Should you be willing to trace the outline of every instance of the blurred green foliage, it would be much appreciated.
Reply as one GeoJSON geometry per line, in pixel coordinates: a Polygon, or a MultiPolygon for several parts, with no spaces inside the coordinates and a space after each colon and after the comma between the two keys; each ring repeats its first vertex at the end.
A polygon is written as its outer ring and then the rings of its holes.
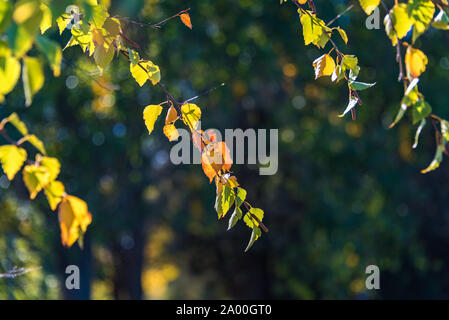
{"type": "MultiPolygon", "coordinates": [[[[99,81],[91,62],[76,47],[65,50],[61,76],[55,79],[47,67],[45,87],[36,95],[31,108],[25,108],[22,87],[18,86],[0,108],[0,119],[15,111],[47,145],[49,155],[58,157],[62,164],[61,178],[72,193],[85,199],[94,217],[86,236],[84,251],[78,248],[64,249],[60,244],[58,223],[41,194],[32,204],[20,178],[9,185],[5,176],[0,176],[0,273],[19,267],[42,267],[16,279],[0,279],[0,299],[109,298],[186,298],[190,299],[255,298],[318,299],[329,298],[448,298],[449,269],[449,214],[447,202],[449,172],[447,163],[428,175],[418,173],[432,160],[434,149],[433,130],[425,127],[418,150],[411,149],[414,132],[411,122],[403,121],[392,130],[387,129],[399,107],[403,86],[398,83],[394,49],[383,30],[367,30],[364,26],[365,15],[358,6],[337,21],[349,35],[348,50],[358,55],[363,79],[378,84],[360,95],[364,103],[358,110],[358,122],[336,117],[346,106],[347,90],[326,80],[314,81],[312,61],[323,53],[314,48],[304,46],[298,16],[292,4],[280,6],[278,1],[183,1],[131,0],[111,2],[110,13],[145,22],[157,22],[183,9],[191,8],[192,32],[175,19],[157,30],[128,25],[125,34],[142,46],[142,52],[161,67],[162,81],[181,101],[224,82],[224,86],[195,101],[203,109],[203,128],[279,128],[279,172],[272,176],[259,176],[257,166],[233,166],[239,180],[246,187],[250,201],[265,210],[265,221],[271,230],[247,253],[243,253],[248,235],[243,225],[225,233],[228,221],[217,221],[214,209],[215,187],[209,184],[199,165],[172,165],[168,157],[170,146],[159,123],[149,138],[141,116],[144,106],[165,100],[161,91],[148,85],[141,88],[130,78],[127,60],[117,58],[99,81]],[[65,266],[76,263],[81,269],[81,290],[75,292],[64,290],[65,266]],[[378,265],[381,271],[381,291],[365,290],[365,267],[371,264],[378,265]]],[[[429,65],[421,80],[422,91],[436,112],[444,118],[449,117],[447,87],[449,64],[448,33],[430,31],[416,43],[429,56],[429,65]]],[[[330,20],[347,7],[348,1],[316,1],[321,18],[330,20]]],[[[55,29],[53,39],[64,45],[68,38],[66,33],[60,38],[55,29]]]]}

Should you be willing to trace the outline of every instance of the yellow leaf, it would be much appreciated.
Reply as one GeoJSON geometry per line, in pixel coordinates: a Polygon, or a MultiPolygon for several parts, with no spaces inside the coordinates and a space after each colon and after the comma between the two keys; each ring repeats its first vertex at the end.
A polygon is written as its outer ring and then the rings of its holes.
{"type": "Polygon", "coordinates": [[[174,141],[178,139],[179,137],[179,133],[176,127],[172,124],[167,124],[163,126],[163,131],[165,135],[169,140],[170,141],[174,141]]]}
{"type": "Polygon", "coordinates": [[[40,166],[47,168],[50,174],[49,179],[49,181],[54,181],[58,176],[60,172],[60,168],[61,166],[59,160],[56,158],[37,155],[36,157],[36,161],[40,164],[40,166]]]}
{"type": "Polygon", "coordinates": [[[0,57],[0,95],[5,95],[11,91],[12,91],[16,84],[19,78],[20,74],[20,64],[18,60],[13,57],[8,56],[4,57],[0,57]]]}
{"type": "Polygon", "coordinates": [[[323,76],[331,76],[335,69],[335,64],[334,60],[330,55],[326,54],[325,54],[313,61],[313,66],[315,70],[315,79],[316,79],[323,76]]]}
{"type": "Polygon", "coordinates": [[[28,134],[28,130],[24,122],[21,121],[17,114],[17,113],[13,112],[7,119],[7,123],[8,122],[14,126],[22,135],[26,135],[28,134]]]}
{"type": "Polygon", "coordinates": [[[30,199],[33,200],[42,189],[49,183],[50,173],[47,168],[39,166],[32,164],[34,165],[28,165],[24,167],[23,172],[23,179],[26,186],[30,193],[30,199]]]}
{"type": "Polygon", "coordinates": [[[70,23],[71,19],[71,15],[70,15],[66,13],[56,19],[56,23],[57,23],[60,35],[61,35],[64,30],[66,29],[68,24],[70,23]]]}
{"type": "Polygon", "coordinates": [[[183,122],[193,131],[198,129],[201,117],[201,111],[199,107],[195,104],[192,104],[188,103],[190,104],[185,104],[181,106],[182,118],[183,122]]]}
{"type": "Polygon", "coordinates": [[[244,216],[244,221],[247,225],[249,228],[253,228],[254,226],[258,227],[259,225],[259,221],[262,221],[264,216],[264,211],[261,209],[255,208],[251,208],[249,212],[249,213],[244,216]]]}
{"type": "Polygon", "coordinates": [[[40,90],[44,83],[44,79],[43,66],[39,59],[32,57],[24,57],[23,62],[24,60],[22,76],[26,102],[26,106],[30,106],[32,102],[33,96],[40,90]]]}
{"type": "Polygon", "coordinates": [[[191,21],[190,16],[188,13],[184,13],[180,15],[180,18],[184,25],[185,25],[190,29],[192,29],[192,25],[191,21]]]}
{"type": "Polygon", "coordinates": [[[42,19],[40,25],[41,34],[44,34],[46,30],[48,30],[52,25],[52,14],[50,9],[46,4],[42,3],[41,2],[40,9],[41,9],[43,14],[42,19]]]}
{"type": "Polygon", "coordinates": [[[46,153],[45,147],[42,141],[33,134],[26,136],[24,140],[25,141],[29,142],[32,145],[43,154],[45,155],[46,153]]]}
{"type": "Polygon", "coordinates": [[[152,131],[153,131],[155,122],[162,111],[163,108],[159,105],[148,105],[144,110],[143,114],[143,118],[145,121],[146,126],[149,132],[150,135],[152,131]]]}
{"type": "Polygon", "coordinates": [[[6,174],[9,180],[12,180],[16,174],[20,169],[27,158],[27,151],[14,145],[4,145],[0,147],[0,162],[2,165],[3,170],[6,174]]]}
{"type": "Polygon", "coordinates": [[[137,83],[141,86],[149,79],[154,86],[159,82],[161,78],[160,74],[160,70],[158,66],[153,64],[151,61],[140,60],[138,63],[130,63],[130,70],[133,76],[137,83]]]}
{"type": "Polygon", "coordinates": [[[13,15],[13,19],[17,24],[21,24],[32,17],[39,9],[40,4],[38,0],[21,0],[16,3],[15,8],[13,15]]]}
{"type": "Polygon", "coordinates": [[[367,15],[369,15],[377,8],[380,3],[380,0],[359,0],[360,5],[367,15]]]}
{"type": "Polygon", "coordinates": [[[406,53],[405,57],[405,61],[407,72],[409,77],[413,78],[417,78],[426,70],[426,66],[428,62],[427,56],[420,50],[409,46],[406,53]]]}
{"type": "Polygon", "coordinates": [[[65,194],[65,188],[63,184],[59,181],[51,181],[44,189],[44,191],[51,209],[54,211],[57,207],[58,205],[61,201],[65,194]]]}
{"type": "Polygon", "coordinates": [[[86,203],[82,200],[76,197],[68,195],[62,199],[60,204],[58,213],[61,232],[61,240],[63,245],[67,247],[72,246],[75,241],[80,237],[80,233],[84,233],[87,229],[87,226],[92,222],[92,217],[89,211],[86,203]]]}
{"type": "MultiPolygon", "coordinates": [[[[390,15],[391,17],[393,30],[395,31],[398,38],[401,39],[406,36],[409,31],[413,25],[413,20],[409,16],[407,12],[407,6],[402,3],[394,6],[390,11],[390,15]]],[[[386,26],[389,22],[389,17],[387,14],[385,18],[386,20],[386,26]]],[[[394,37],[389,34],[390,38],[394,37]]]]}
{"type": "Polygon", "coordinates": [[[311,11],[306,11],[304,14],[299,8],[298,11],[300,14],[300,21],[302,25],[303,29],[303,34],[305,45],[312,43],[318,47],[322,49],[330,38],[328,34],[331,29],[327,27],[323,21],[315,16],[311,11]]]}

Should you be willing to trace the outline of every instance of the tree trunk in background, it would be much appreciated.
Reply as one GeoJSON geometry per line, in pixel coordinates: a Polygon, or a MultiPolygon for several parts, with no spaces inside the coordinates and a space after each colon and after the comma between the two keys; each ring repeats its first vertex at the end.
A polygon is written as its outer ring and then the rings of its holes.
{"type": "Polygon", "coordinates": [[[115,270],[113,278],[114,294],[114,299],[130,299],[137,300],[142,299],[142,288],[141,277],[143,266],[144,235],[140,227],[137,231],[132,234],[132,240],[129,236],[126,239],[122,238],[119,243],[115,243],[112,249],[114,262],[114,270],[115,270]]]}
{"type": "Polygon", "coordinates": [[[91,297],[91,285],[90,285],[92,270],[91,242],[87,232],[84,239],[84,248],[81,250],[76,242],[70,249],[65,248],[59,242],[58,245],[59,260],[58,273],[60,278],[61,294],[62,298],[66,300],[89,300],[91,297]],[[66,269],[68,265],[75,265],[79,267],[80,273],[80,289],[76,289],[68,290],[65,284],[67,277],[71,275],[65,273],[66,269]]]}

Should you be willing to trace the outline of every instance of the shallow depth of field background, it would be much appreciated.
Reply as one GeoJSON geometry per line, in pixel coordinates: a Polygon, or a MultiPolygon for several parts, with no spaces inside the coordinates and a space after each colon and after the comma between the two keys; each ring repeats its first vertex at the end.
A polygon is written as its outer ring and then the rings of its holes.
{"type": "MultiPolygon", "coordinates": [[[[0,274],[16,267],[42,267],[17,279],[0,279],[0,299],[212,299],[253,298],[296,299],[449,298],[449,223],[448,194],[449,160],[445,158],[439,170],[425,175],[418,173],[432,161],[435,146],[432,128],[428,123],[417,150],[411,149],[415,129],[407,117],[393,129],[388,129],[402,98],[402,85],[396,81],[398,73],[394,49],[383,30],[366,30],[365,15],[358,6],[335,23],[345,28],[349,37],[348,49],[338,38],[337,43],[343,52],[357,54],[361,66],[360,81],[377,82],[375,87],[360,93],[364,103],[358,110],[358,121],[337,117],[347,105],[347,90],[344,83],[333,85],[326,78],[315,82],[312,61],[325,52],[310,46],[305,48],[296,9],[291,3],[279,6],[279,1],[232,0],[200,1],[112,0],[110,12],[144,22],[157,22],[183,9],[191,8],[193,31],[188,30],[177,18],[157,30],[129,25],[125,34],[142,46],[145,56],[160,66],[163,84],[181,101],[224,82],[225,86],[197,100],[203,112],[203,126],[223,130],[227,128],[279,128],[279,172],[272,176],[259,176],[257,166],[232,166],[252,204],[265,210],[265,223],[270,229],[247,254],[243,252],[251,232],[241,223],[227,233],[227,218],[217,222],[214,206],[215,186],[209,184],[199,165],[172,165],[168,157],[171,145],[163,135],[161,121],[149,137],[142,118],[143,107],[165,100],[160,90],[147,84],[141,89],[131,77],[127,60],[117,57],[100,81],[116,91],[105,90],[92,81],[93,65],[77,46],[64,51],[65,62],[60,78],[54,78],[46,68],[46,83],[29,108],[25,108],[23,91],[20,84],[0,107],[0,119],[15,111],[48,146],[49,155],[58,157],[62,164],[61,178],[69,192],[86,200],[93,215],[82,252],[76,244],[70,250],[61,247],[57,215],[50,210],[43,194],[31,203],[20,176],[10,185],[5,176],[0,174],[0,274]],[[81,290],[64,291],[65,266],[75,264],[81,268],[81,290]],[[381,271],[381,291],[365,290],[365,266],[377,264],[381,271]]],[[[429,56],[428,68],[421,78],[421,89],[436,113],[447,119],[449,115],[448,81],[449,67],[448,31],[430,31],[416,43],[429,56]]],[[[318,1],[319,16],[329,21],[353,1],[318,1]]],[[[67,31],[60,38],[54,27],[52,36],[64,46],[70,37],[67,31]]]]}

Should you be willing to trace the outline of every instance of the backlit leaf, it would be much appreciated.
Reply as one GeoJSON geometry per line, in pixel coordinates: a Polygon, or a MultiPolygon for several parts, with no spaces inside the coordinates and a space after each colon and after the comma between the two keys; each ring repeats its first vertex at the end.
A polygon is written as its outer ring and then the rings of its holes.
{"type": "Polygon", "coordinates": [[[183,121],[192,131],[198,129],[201,117],[201,109],[195,104],[188,103],[181,106],[182,117],[183,121]]]}
{"type": "Polygon", "coordinates": [[[335,69],[335,64],[334,60],[330,55],[326,54],[324,54],[318,58],[313,62],[313,66],[315,70],[315,79],[316,79],[323,76],[331,76],[335,69]]]}
{"type": "Polygon", "coordinates": [[[41,52],[45,55],[53,71],[54,76],[57,77],[60,75],[60,70],[62,59],[62,50],[58,43],[47,38],[43,36],[38,36],[36,39],[37,46],[41,52]]]}
{"type": "Polygon", "coordinates": [[[246,253],[252,246],[257,239],[261,236],[261,232],[260,228],[256,227],[254,227],[248,244],[245,250],[246,253]]]}
{"type": "Polygon", "coordinates": [[[412,78],[417,78],[426,70],[426,66],[428,62],[427,56],[420,50],[414,48],[410,46],[408,46],[407,51],[405,57],[405,63],[407,71],[408,76],[412,78]]]}
{"type": "Polygon", "coordinates": [[[359,0],[360,5],[367,15],[369,15],[377,8],[380,3],[380,0],[359,0]]]}
{"type": "Polygon", "coordinates": [[[47,168],[39,166],[32,164],[34,165],[28,165],[24,167],[23,172],[23,178],[25,185],[29,191],[30,195],[30,199],[33,200],[37,195],[50,181],[50,173],[47,168]]]}
{"type": "Polygon", "coordinates": [[[92,219],[90,212],[88,210],[87,204],[82,200],[73,196],[69,195],[63,198],[59,206],[58,214],[61,232],[61,239],[64,246],[68,247],[72,246],[74,242],[78,240],[81,235],[87,230],[87,226],[91,223],[92,219]]]}
{"type": "Polygon", "coordinates": [[[262,221],[264,216],[264,212],[262,209],[256,208],[251,208],[249,212],[250,213],[245,214],[244,219],[244,221],[249,228],[259,227],[259,222],[261,222],[262,221]]]}
{"type": "Polygon", "coordinates": [[[14,145],[4,145],[0,147],[0,161],[3,170],[6,174],[9,180],[12,180],[16,174],[21,168],[27,158],[27,154],[26,150],[18,147],[14,145]]]}
{"type": "Polygon", "coordinates": [[[65,188],[63,184],[59,181],[53,181],[51,182],[45,186],[44,191],[51,209],[51,210],[55,211],[58,205],[61,201],[65,194],[65,188]]]}
{"type": "Polygon", "coordinates": [[[163,108],[159,105],[148,105],[144,110],[143,114],[143,118],[145,122],[147,128],[149,132],[150,135],[152,131],[153,131],[155,122],[162,111],[163,108]]]}
{"type": "Polygon", "coordinates": [[[192,29],[192,25],[191,21],[190,16],[188,13],[184,13],[180,15],[180,18],[184,25],[185,25],[190,29],[192,29]]]}
{"type": "Polygon", "coordinates": [[[419,100],[418,102],[413,105],[412,118],[413,116],[413,124],[417,123],[431,114],[432,110],[431,106],[425,101],[423,100],[419,100]]]}
{"type": "Polygon", "coordinates": [[[155,85],[161,80],[160,70],[158,66],[153,64],[151,61],[141,60],[136,64],[130,63],[130,70],[134,78],[139,85],[143,86],[147,80],[150,80],[153,85],[155,85]]]}

